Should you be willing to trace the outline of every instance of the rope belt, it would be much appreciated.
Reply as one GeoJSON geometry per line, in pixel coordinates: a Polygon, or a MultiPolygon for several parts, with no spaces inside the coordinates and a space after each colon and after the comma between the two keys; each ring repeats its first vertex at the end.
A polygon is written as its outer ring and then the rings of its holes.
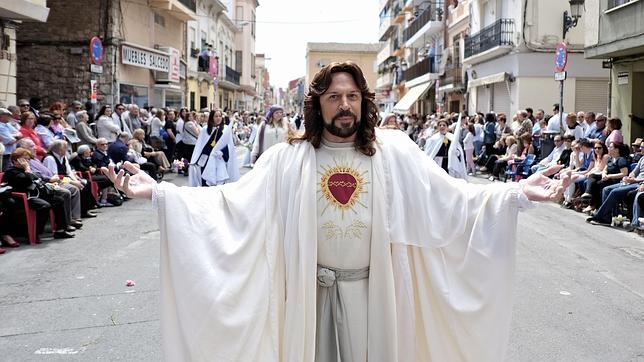
{"type": "Polygon", "coordinates": [[[358,269],[337,269],[324,266],[318,265],[317,277],[317,281],[320,286],[325,287],[330,287],[334,286],[336,281],[353,281],[358,280],[365,279],[369,277],[369,267],[358,269]]]}
{"type": "Polygon", "coordinates": [[[317,284],[322,287],[319,291],[318,298],[316,345],[316,361],[338,362],[338,356],[340,361],[349,361],[361,358],[362,353],[366,353],[367,344],[366,337],[366,332],[364,332],[364,340],[361,338],[355,339],[362,327],[353,325],[348,318],[347,303],[352,302],[345,299],[338,285],[337,281],[357,281],[369,278],[369,267],[358,269],[337,269],[318,265],[317,274],[317,284]]]}

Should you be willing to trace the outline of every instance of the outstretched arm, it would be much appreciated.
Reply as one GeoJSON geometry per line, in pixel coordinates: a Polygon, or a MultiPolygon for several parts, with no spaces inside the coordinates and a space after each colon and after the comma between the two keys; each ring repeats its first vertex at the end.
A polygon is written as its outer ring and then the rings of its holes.
{"type": "Polygon", "coordinates": [[[125,162],[118,173],[115,172],[114,166],[109,166],[109,170],[104,167],[100,169],[107,175],[117,189],[124,192],[128,197],[135,198],[146,199],[151,200],[154,187],[156,183],[149,175],[137,168],[130,162],[125,162]]]}
{"type": "Polygon", "coordinates": [[[564,190],[570,185],[572,178],[572,171],[570,170],[562,173],[560,179],[551,179],[550,177],[560,170],[559,169],[558,165],[553,165],[541,173],[535,174],[524,180],[520,181],[520,185],[522,190],[528,199],[532,201],[558,201],[563,195],[564,190]]]}

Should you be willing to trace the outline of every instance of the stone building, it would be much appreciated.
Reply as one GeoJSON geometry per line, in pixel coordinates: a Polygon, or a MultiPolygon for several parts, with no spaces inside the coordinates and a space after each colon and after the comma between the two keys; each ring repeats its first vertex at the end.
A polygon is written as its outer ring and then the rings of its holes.
{"type": "Polygon", "coordinates": [[[377,43],[373,44],[355,43],[307,43],[306,54],[306,72],[304,84],[310,84],[310,81],[319,70],[331,62],[351,60],[360,66],[368,83],[369,88],[373,90],[376,84],[377,75],[374,69],[374,65],[376,61],[376,56],[381,46],[377,43]]]}
{"type": "Polygon", "coordinates": [[[45,22],[49,14],[45,0],[17,0],[15,1],[7,1],[0,3],[0,101],[6,106],[16,104],[16,66],[18,55],[16,45],[16,28],[19,26],[17,22],[21,22],[26,26],[30,26],[35,22],[45,22]]]}
{"type": "Polygon", "coordinates": [[[18,44],[21,54],[18,60],[17,91],[19,97],[41,96],[45,105],[59,99],[68,102],[75,100],[87,101],[91,99],[92,81],[96,82],[97,104],[136,103],[142,106],[164,106],[179,107],[184,104],[186,69],[186,21],[196,19],[196,6],[194,0],[159,0],[152,2],[144,0],[115,1],[107,0],[51,0],[47,3],[52,11],[46,23],[20,27],[18,31],[18,44]],[[90,40],[97,36],[102,42],[102,59],[98,43],[94,43],[94,65],[90,60],[90,40]]]}

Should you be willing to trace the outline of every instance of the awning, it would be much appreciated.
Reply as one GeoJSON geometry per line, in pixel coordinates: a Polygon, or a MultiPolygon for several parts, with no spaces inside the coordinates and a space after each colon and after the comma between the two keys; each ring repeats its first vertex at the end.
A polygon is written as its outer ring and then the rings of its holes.
{"type": "Polygon", "coordinates": [[[468,89],[480,86],[485,85],[502,82],[508,79],[509,75],[505,72],[501,72],[487,76],[476,79],[470,79],[468,83],[468,89]]]}
{"type": "Polygon", "coordinates": [[[408,92],[402,97],[394,107],[393,110],[396,113],[406,113],[409,109],[435,82],[431,81],[426,83],[410,88],[408,92]]]}

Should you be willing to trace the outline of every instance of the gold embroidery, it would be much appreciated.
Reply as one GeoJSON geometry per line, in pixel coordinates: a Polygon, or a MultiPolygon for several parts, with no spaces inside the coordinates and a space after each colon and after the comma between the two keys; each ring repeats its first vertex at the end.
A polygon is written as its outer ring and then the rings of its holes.
{"type": "Polygon", "coordinates": [[[364,231],[367,230],[367,225],[363,222],[359,220],[354,220],[351,224],[347,226],[344,230],[339,226],[332,221],[327,222],[322,225],[322,229],[324,230],[324,235],[326,240],[336,240],[342,238],[349,240],[361,240],[363,236],[364,231]]]}
{"type": "Polygon", "coordinates": [[[332,221],[329,221],[322,225],[322,228],[325,232],[325,236],[326,240],[331,240],[336,239],[340,237],[342,237],[343,233],[342,228],[341,228],[332,221]]]}
{"type": "Polygon", "coordinates": [[[333,206],[338,210],[342,211],[342,217],[344,217],[344,211],[351,209],[356,215],[355,205],[357,204],[366,208],[364,204],[359,201],[360,195],[366,193],[365,188],[366,183],[364,175],[368,172],[359,173],[356,167],[343,163],[339,163],[334,160],[335,166],[331,167],[325,166],[320,166],[324,172],[318,172],[321,176],[319,185],[320,199],[325,198],[328,203],[322,211],[321,215],[323,215],[329,206],[333,206]],[[336,196],[332,192],[331,188],[352,188],[354,189],[350,196],[345,200],[338,200],[336,196]],[[352,178],[354,180],[333,180],[331,178],[341,176],[352,178]]]}

